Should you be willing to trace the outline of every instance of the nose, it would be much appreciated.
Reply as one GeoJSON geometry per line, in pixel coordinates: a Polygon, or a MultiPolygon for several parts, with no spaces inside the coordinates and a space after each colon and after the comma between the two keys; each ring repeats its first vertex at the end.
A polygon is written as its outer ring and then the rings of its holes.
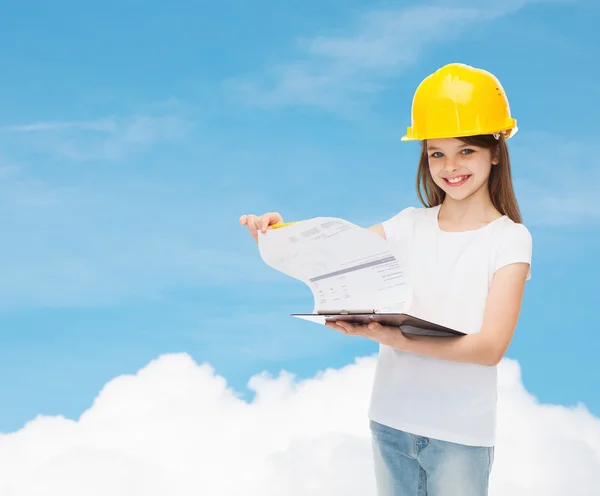
{"type": "Polygon", "coordinates": [[[448,172],[453,172],[459,169],[459,164],[453,159],[449,157],[447,157],[447,158],[444,165],[444,170],[448,172]]]}

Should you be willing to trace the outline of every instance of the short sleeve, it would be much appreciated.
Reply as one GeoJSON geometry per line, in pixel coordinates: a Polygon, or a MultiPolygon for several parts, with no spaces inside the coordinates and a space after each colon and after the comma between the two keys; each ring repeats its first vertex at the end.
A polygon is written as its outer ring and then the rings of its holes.
{"type": "Polygon", "coordinates": [[[381,223],[383,227],[385,234],[387,240],[393,243],[401,240],[405,238],[412,228],[412,215],[416,208],[414,207],[407,207],[389,219],[381,223]]]}
{"type": "Polygon", "coordinates": [[[522,224],[515,223],[510,225],[504,230],[496,256],[494,272],[505,266],[515,263],[528,263],[530,266],[527,277],[528,281],[531,277],[532,243],[532,237],[528,229],[522,224]]]}

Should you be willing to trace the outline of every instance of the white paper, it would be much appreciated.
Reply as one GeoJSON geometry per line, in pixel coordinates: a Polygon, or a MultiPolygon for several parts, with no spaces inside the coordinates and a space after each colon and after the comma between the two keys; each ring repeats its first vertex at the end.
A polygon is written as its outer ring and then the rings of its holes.
{"type": "Polygon", "coordinates": [[[303,282],[311,289],[314,299],[313,313],[320,311],[403,311],[408,302],[405,274],[386,240],[370,230],[362,228],[343,219],[331,217],[318,217],[298,222],[282,228],[269,230],[265,233],[259,233],[259,251],[264,262],[273,268],[303,282]]]}

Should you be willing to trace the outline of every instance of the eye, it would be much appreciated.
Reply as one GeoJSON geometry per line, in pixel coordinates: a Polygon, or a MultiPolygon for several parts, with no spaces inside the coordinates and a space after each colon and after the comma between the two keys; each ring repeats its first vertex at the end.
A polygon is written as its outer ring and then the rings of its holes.
{"type": "Polygon", "coordinates": [[[430,156],[430,157],[435,158],[440,158],[444,155],[441,152],[437,151],[438,152],[433,152],[430,156]]]}
{"type": "Polygon", "coordinates": [[[475,153],[475,150],[467,148],[466,148],[462,150],[461,153],[462,154],[471,155],[469,154],[475,153]]]}

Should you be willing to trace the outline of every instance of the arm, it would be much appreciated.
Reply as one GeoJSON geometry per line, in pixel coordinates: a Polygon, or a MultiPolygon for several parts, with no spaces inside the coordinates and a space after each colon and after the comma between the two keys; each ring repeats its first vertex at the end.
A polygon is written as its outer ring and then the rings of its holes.
{"type": "Polygon", "coordinates": [[[498,270],[494,276],[485,307],[483,324],[479,333],[456,337],[441,338],[437,337],[404,335],[396,328],[382,325],[374,322],[367,325],[360,325],[342,321],[327,322],[326,326],[348,334],[362,336],[399,350],[446,360],[493,366],[500,362],[511,342],[520,312],[525,283],[529,267],[528,263],[513,263],[498,270]]]}
{"type": "Polygon", "coordinates": [[[408,336],[397,332],[390,345],[404,351],[450,360],[490,366],[498,364],[504,355],[510,344],[517,324],[521,308],[526,278],[529,268],[529,264],[523,263],[516,263],[501,268],[495,273],[487,300],[481,332],[456,338],[441,338],[422,336],[408,336]]]}

